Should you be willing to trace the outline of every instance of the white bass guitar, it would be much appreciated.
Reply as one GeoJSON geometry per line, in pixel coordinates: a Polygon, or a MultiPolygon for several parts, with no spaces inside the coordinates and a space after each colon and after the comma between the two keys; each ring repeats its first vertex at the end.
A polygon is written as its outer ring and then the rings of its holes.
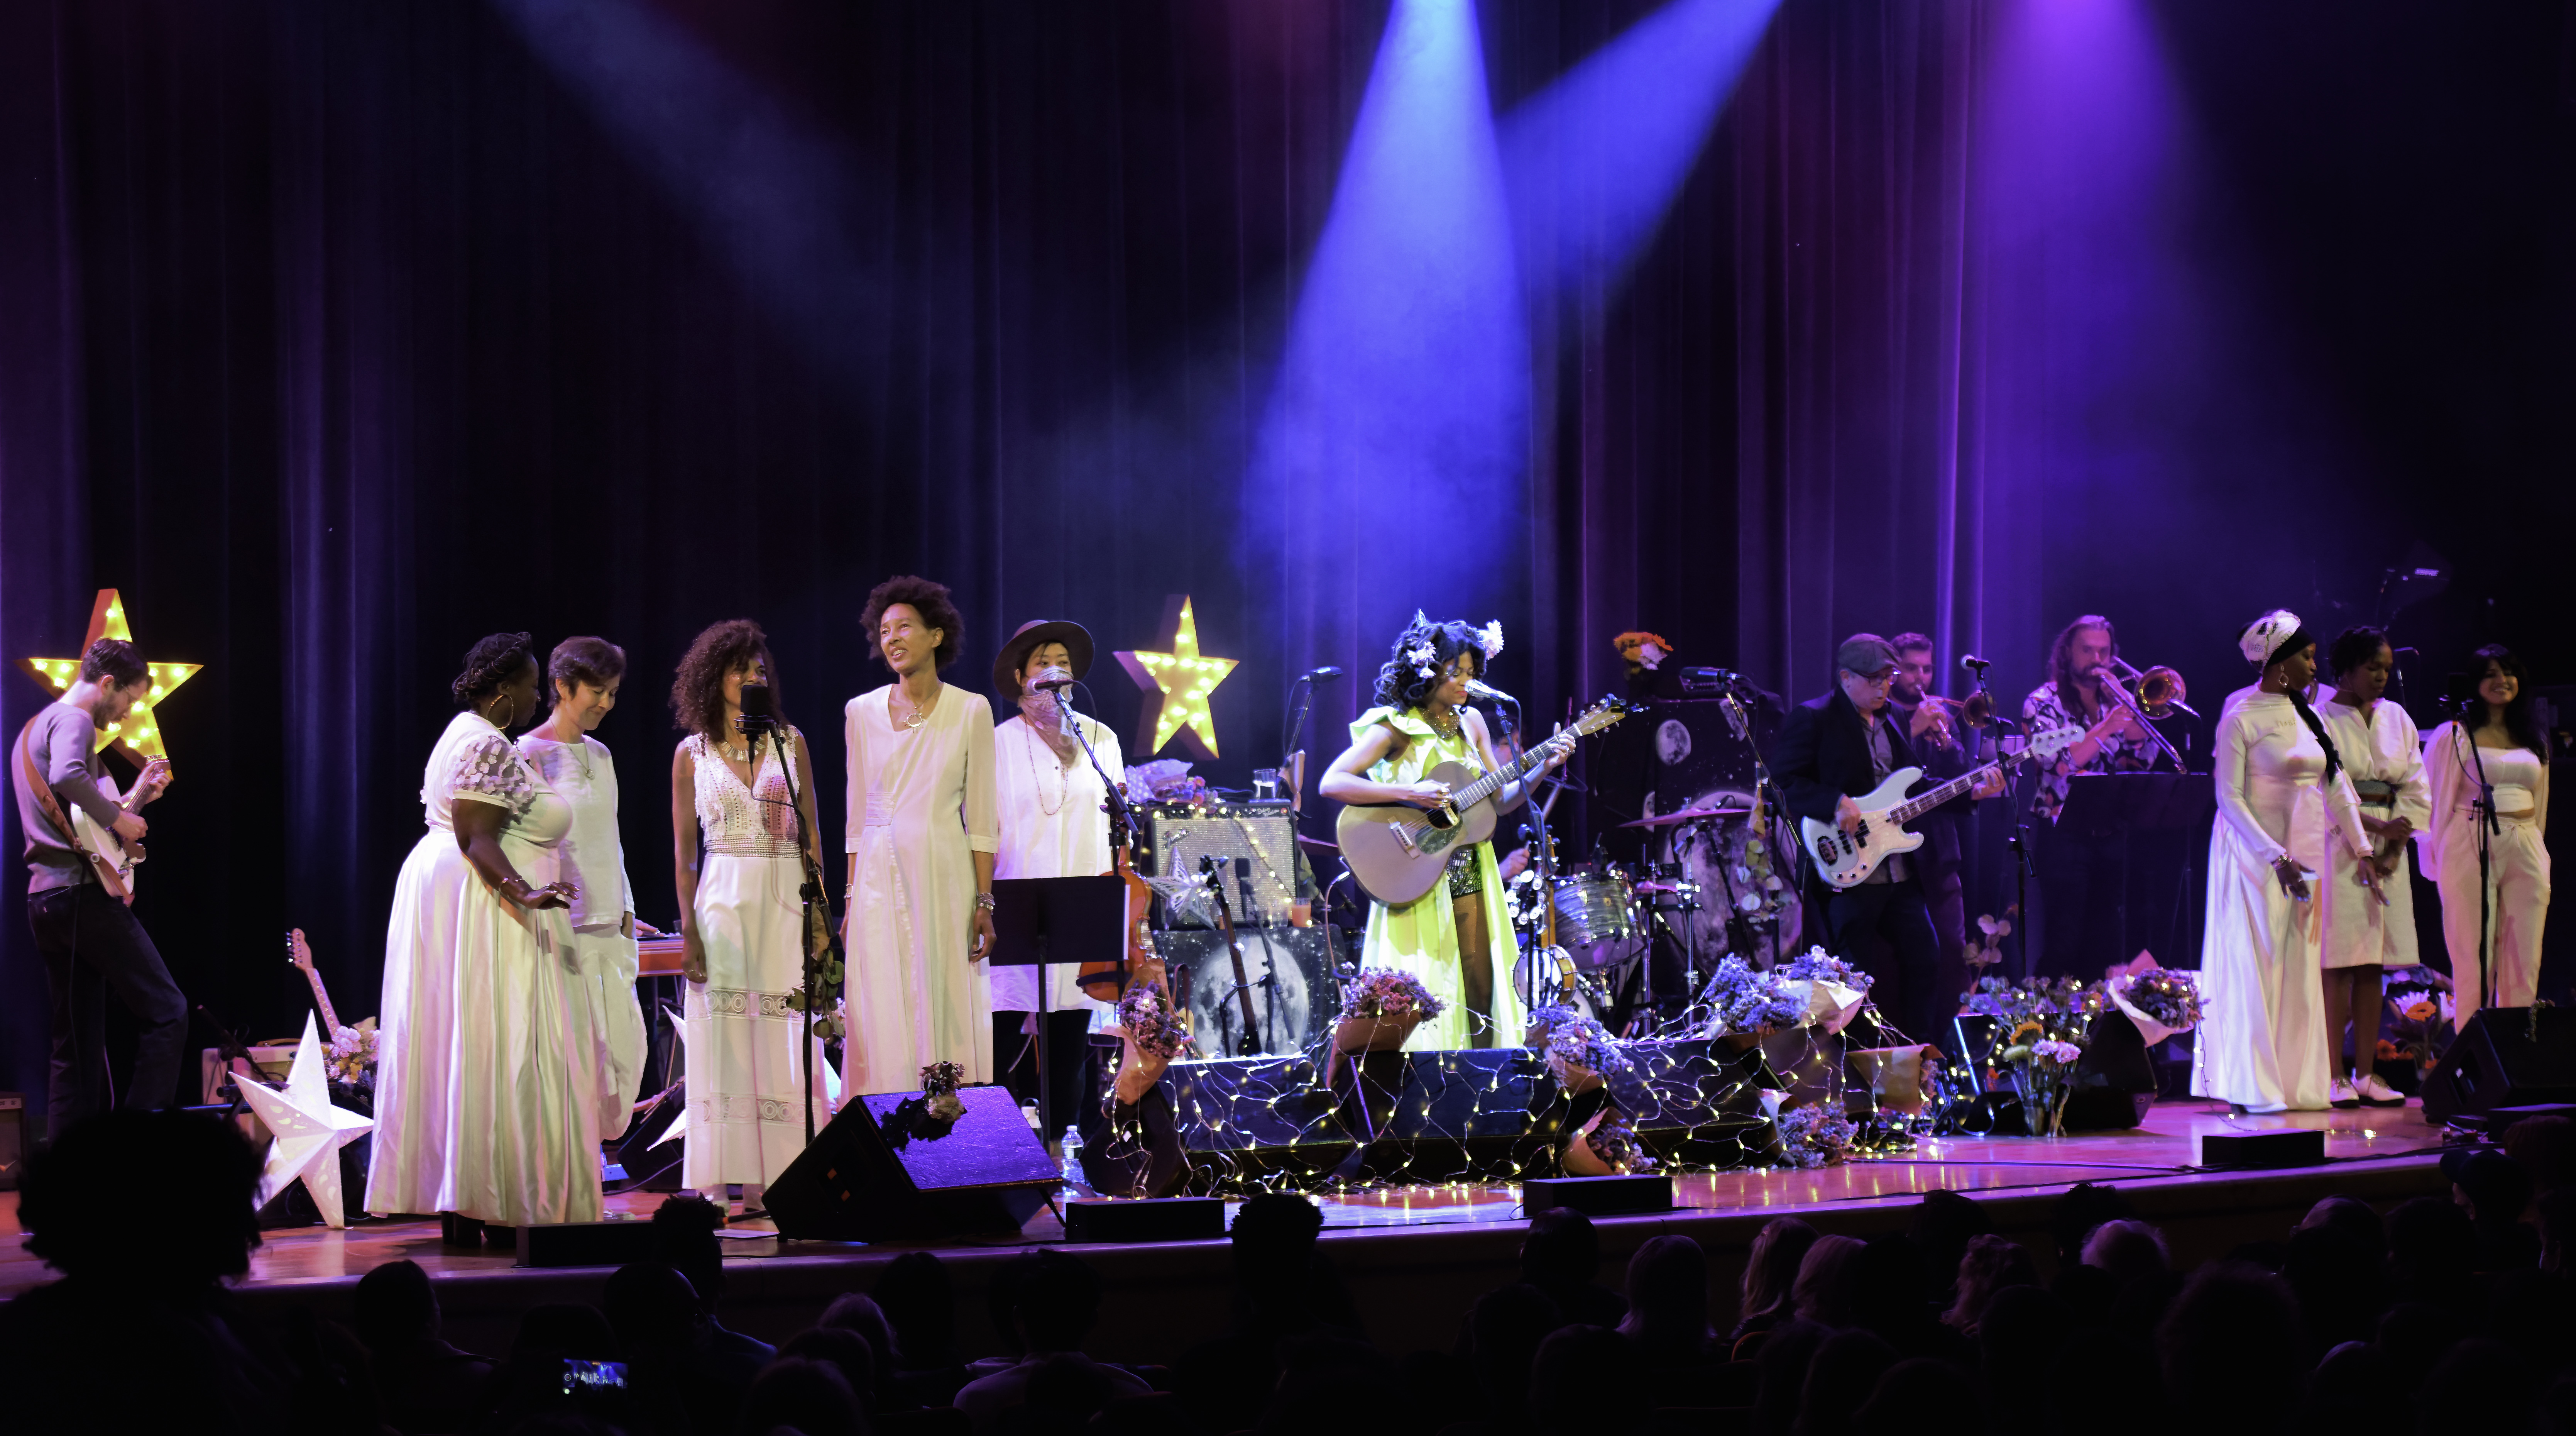
{"type": "Polygon", "coordinates": [[[1924,835],[1905,830],[1903,824],[1970,791],[1989,775],[2021,760],[2045,761],[2066,751],[2084,738],[2084,730],[2070,725],[2032,735],[2021,749],[1910,798],[1905,791],[1922,776],[1922,769],[1911,766],[1895,770],[1874,791],[1855,799],[1862,821],[1848,834],[1837,823],[1801,818],[1801,842],[1815,862],[1820,877],[1837,891],[1859,885],[1891,855],[1915,851],[1925,840],[1924,835]]]}

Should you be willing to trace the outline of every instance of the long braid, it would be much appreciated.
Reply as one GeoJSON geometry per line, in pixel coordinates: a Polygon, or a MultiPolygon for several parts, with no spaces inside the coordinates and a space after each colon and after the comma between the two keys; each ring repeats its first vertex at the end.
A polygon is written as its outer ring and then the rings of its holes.
{"type": "Polygon", "coordinates": [[[2286,693],[2303,722],[2316,738],[2323,749],[2326,759],[2326,766],[2323,781],[2330,785],[2341,768],[2339,753],[2322,722],[2303,692],[2297,689],[2288,689],[2286,693]]]}

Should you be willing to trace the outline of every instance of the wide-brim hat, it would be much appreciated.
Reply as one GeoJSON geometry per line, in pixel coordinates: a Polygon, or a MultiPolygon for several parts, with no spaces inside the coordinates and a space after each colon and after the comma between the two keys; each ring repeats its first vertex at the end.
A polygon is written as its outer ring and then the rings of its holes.
{"type": "Polygon", "coordinates": [[[1015,702],[1021,697],[1020,675],[1028,657],[1036,648],[1051,642],[1064,643],[1070,657],[1072,675],[1079,680],[1087,673],[1094,651],[1091,635],[1080,625],[1068,620],[1036,620],[1022,625],[1003,646],[996,658],[994,678],[997,689],[1008,699],[1015,702]]]}

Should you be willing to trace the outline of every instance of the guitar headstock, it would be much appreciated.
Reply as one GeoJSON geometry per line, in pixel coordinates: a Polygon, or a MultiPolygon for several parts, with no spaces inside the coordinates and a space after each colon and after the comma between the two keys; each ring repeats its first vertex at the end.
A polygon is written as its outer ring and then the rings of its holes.
{"type": "Polygon", "coordinates": [[[1627,702],[1613,695],[1602,699],[1568,725],[1566,731],[1581,735],[1589,735],[1614,724],[1628,715],[1631,709],[1627,702]]]}
{"type": "Polygon", "coordinates": [[[310,948],[301,928],[291,929],[288,938],[289,963],[309,977],[316,972],[310,948]]]}
{"type": "Polygon", "coordinates": [[[2064,725],[2032,735],[2028,738],[2026,751],[2029,756],[2042,760],[2056,757],[2084,739],[2085,731],[2076,725],[2064,725]]]}

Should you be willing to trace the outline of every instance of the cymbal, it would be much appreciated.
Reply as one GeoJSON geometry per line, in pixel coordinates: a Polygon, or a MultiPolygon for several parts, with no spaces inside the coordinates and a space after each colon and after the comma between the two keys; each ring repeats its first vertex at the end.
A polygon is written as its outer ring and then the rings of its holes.
{"type": "Polygon", "coordinates": [[[1340,851],[1337,844],[1323,839],[1316,838],[1300,833],[1296,839],[1298,846],[1310,853],[1330,857],[1337,857],[1340,851]]]}
{"type": "Polygon", "coordinates": [[[1671,826],[1693,821],[1729,817],[1749,816],[1752,809],[1743,807],[1712,807],[1680,810],[1672,813],[1652,816],[1618,825],[1624,829],[1651,828],[1671,826]]]}

